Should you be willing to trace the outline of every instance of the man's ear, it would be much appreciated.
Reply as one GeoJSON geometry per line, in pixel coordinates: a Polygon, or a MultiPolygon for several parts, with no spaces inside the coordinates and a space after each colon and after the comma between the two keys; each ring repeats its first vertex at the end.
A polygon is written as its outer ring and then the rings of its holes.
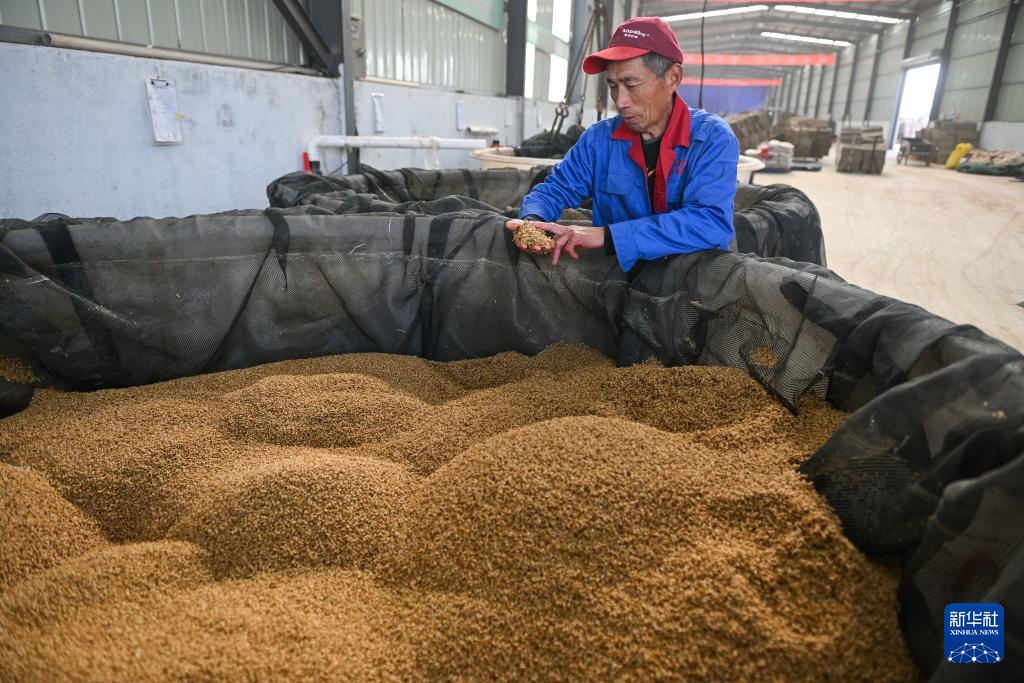
{"type": "Polygon", "coordinates": [[[683,73],[683,68],[681,64],[675,62],[666,73],[666,77],[670,85],[675,89],[682,83],[683,73]]]}

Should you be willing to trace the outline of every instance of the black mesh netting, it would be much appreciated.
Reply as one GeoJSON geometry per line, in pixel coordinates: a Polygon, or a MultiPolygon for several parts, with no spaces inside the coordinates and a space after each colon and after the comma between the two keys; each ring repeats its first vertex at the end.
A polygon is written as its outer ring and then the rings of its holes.
{"type": "MultiPolygon", "coordinates": [[[[433,171],[407,168],[394,171],[379,171],[363,166],[364,173],[346,176],[322,176],[303,173],[288,174],[271,183],[267,190],[271,207],[315,206],[340,214],[392,211],[400,213],[412,211],[434,215],[469,208],[495,210],[514,218],[522,198],[536,184],[545,178],[551,169],[539,167],[531,170],[506,169],[433,171]]],[[[798,261],[824,265],[826,261],[819,213],[804,193],[787,185],[754,186],[738,184],[735,204],[734,223],[738,251],[763,256],[782,256],[798,261]]],[[[569,209],[561,218],[577,223],[587,223],[592,216],[588,210],[569,209]]]]}
{"type": "Polygon", "coordinates": [[[564,133],[545,130],[525,140],[514,149],[517,156],[539,158],[562,158],[581,136],[585,130],[581,125],[573,124],[564,133]]]}
{"type": "MultiPolygon", "coordinates": [[[[800,395],[812,391],[853,414],[802,469],[835,508],[851,540],[870,555],[897,555],[902,559],[901,618],[910,647],[923,669],[937,681],[969,677],[974,669],[941,662],[943,608],[950,602],[999,602],[1006,611],[1006,661],[983,670],[987,680],[1020,680],[1024,664],[1024,589],[1024,356],[973,328],[953,325],[918,308],[847,284],[820,265],[725,252],[706,252],[644,263],[629,283],[613,258],[594,252],[552,268],[549,259],[523,255],[513,246],[502,215],[455,197],[409,194],[390,202],[331,178],[288,176],[270,186],[272,198],[306,206],[176,218],[121,221],[45,216],[36,221],[0,220],[0,336],[5,352],[29,361],[41,382],[0,381],[0,397],[7,412],[24,407],[34,387],[44,382],[75,389],[125,386],[291,358],[369,351],[410,354],[441,360],[487,356],[507,350],[533,354],[558,341],[583,342],[627,364],[655,356],[668,364],[705,363],[744,368],[791,409],[800,395]]],[[[750,207],[784,224],[789,190],[751,189],[751,193],[781,204],[781,214],[758,201],[750,207]]]]}
{"type": "Polygon", "coordinates": [[[390,210],[399,212],[442,213],[467,208],[491,209],[506,212],[517,206],[532,187],[546,177],[551,168],[539,167],[529,170],[507,168],[480,170],[430,170],[406,168],[388,171],[382,171],[363,165],[359,174],[343,176],[324,176],[298,172],[286,175],[272,182],[267,189],[270,206],[281,208],[302,205],[315,205],[340,213],[360,213],[390,210]]]}

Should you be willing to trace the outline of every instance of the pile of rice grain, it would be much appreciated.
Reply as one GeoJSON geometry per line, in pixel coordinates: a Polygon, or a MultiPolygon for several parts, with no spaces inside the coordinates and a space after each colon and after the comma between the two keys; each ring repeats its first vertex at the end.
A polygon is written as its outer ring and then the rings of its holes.
{"type": "Polygon", "coordinates": [[[29,409],[0,422],[0,679],[246,678],[351,680],[449,678],[793,680],[833,678],[906,681],[916,675],[897,626],[894,573],[867,560],[847,541],[828,506],[794,470],[844,418],[817,400],[807,400],[794,418],[742,372],[723,368],[644,365],[621,369],[584,347],[556,346],[534,358],[513,354],[445,364],[375,353],[287,362],[130,389],[82,394],[39,391],[29,409]]]}

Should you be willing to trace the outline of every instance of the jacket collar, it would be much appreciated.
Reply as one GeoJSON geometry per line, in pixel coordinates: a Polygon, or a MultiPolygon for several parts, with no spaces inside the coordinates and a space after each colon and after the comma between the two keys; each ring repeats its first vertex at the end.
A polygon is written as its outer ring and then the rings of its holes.
{"type": "MultiPolygon", "coordinates": [[[[665,131],[662,143],[662,148],[679,146],[690,147],[690,136],[691,118],[689,108],[677,93],[673,93],[673,108],[668,125],[665,131]]],[[[640,135],[630,129],[623,119],[610,137],[615,140],[622,140],[632,142],[640,142],[640,135]]]]}

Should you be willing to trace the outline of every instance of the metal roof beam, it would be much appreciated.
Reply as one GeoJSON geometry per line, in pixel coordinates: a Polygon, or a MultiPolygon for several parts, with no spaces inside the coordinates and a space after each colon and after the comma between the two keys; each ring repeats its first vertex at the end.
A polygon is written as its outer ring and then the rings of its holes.
{"type": "MultiPolygon", "coordinates": [[[[734,30],[740,27],[746,27],[750,31],[763,29],[772,30],[782,28],[782,32],[790,33],[827,32],[831,37],[841,35],[843,39],[853,41],[872,35],[878,31],[877,25],[854,26],[847,24],[839,24],[807,15],[799,15],[787,16],[781,13],[753,17],[741,15],[733,17],[725,17],[718,21],[708,22],[704,28],[705,36],[727,30],[734,30]]],[[[696,37],[700,35],[700,25],[673,26],[674,33],[679,37],[684,36],[696,37]]]]}
{"type": "Polygon", "coordinates": [[[332,76],[338,76],[340,72],[337,66],[343,61],[341,52],[337,50],[332,50],[322,36],[316,25],[299,1],[295,0],[272,0],[289,26],[296,34],[307,52],[323,70],[332,76]]]}

